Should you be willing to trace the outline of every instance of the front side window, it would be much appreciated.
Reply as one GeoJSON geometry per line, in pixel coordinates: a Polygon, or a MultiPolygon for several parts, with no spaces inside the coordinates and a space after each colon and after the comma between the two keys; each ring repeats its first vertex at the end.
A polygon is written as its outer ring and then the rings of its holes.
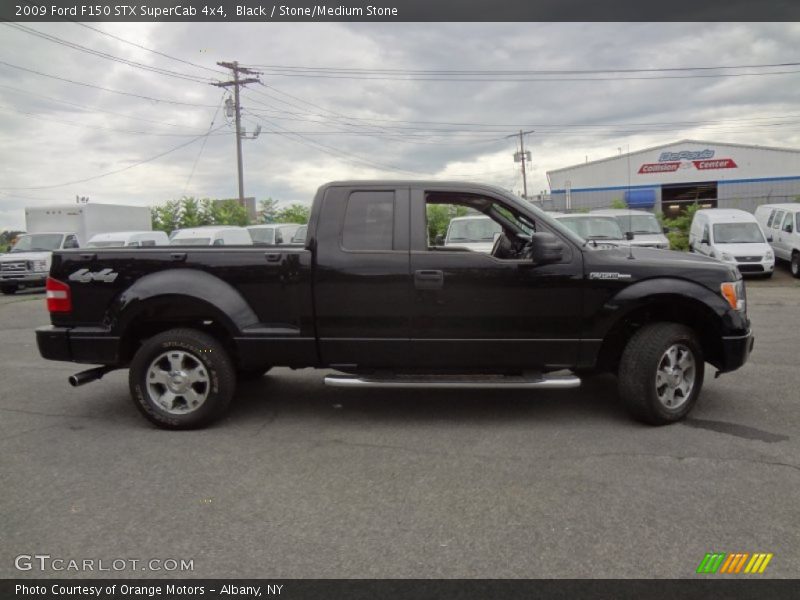
{"type": "Polygon", "coordinates": [[[248,230],[253,242],[257,244],[273,244],[275,239],[275,228],[252,228],[248,230]]]}
{"type": "Polygon", "coordinates": [[[788,212],[787,211],[783,227],[783,231],[789,233],[792,231],[792,225],[793,217],[792,213],[788,212]]]}
{"type": "Polygon", "coordinates": [[[772,226],[773,220],[776,213],[776,210],[773,209],[770,213],[769,217],[767,221],[766,227],[769,228],[772,226]]]}
{"type": "Polygon", "coordinates": [[[394,213],[394,206],[395,200],[393,191],[358,191],[351,194],[347,204],[341,243],[344,250],[369,251],[387,251],[393,249],[394,213]]]}
{"type": "Polygon", "coordinates": [[[654,215],[635,215],[627,216],[621,215],[616,217],[619,224],[623,231],[631,231],[635,234],[662,234],[662,229],[658,221],[654,215]]]}
{"type": "Polygon", "coordinates": [[[775,229],[779,229],[783,219],[785,213],[781,210],[775,212],[772,227],[775,229]]]}
{"type": "Polygon", "coordinates": [[[79,246],[77,239],[74,235],[69,235],[66,239],[64,243],[64,249],[78,248],[79,246]]]}
{"type": "Polygon", "coordinates": [[[709,238],[709,228],[707,224],[706,224],[703,229],[702,235],[701,238],[701,243],[709,243],[710,239],[709,238]]]}
{"type": "Polygon", "coordinates": [[[624,236],[617,220],[613,217],[587,216],[577,216],[571,217],[560,217],[558,220],[575,233],[585,240],[622,240],[624,236]]]}
{"type": "Polygon", "coordinates": [[[210,238],[206,237],[196,237],[194,238],[174,238],[170,241],[170,245],[181,246],[208,246],[211,242],[210,238]]]}

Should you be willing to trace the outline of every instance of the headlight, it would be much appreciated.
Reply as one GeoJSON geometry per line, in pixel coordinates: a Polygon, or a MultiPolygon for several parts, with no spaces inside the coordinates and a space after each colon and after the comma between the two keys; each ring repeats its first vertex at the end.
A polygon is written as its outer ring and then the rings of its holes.
{"type": "Polygon", "coordinates": [[[774,255],[772,251],[770,250],[768,250],[765,254],[764,256],[765,260],[770,261],[771,261],[774,259],[774,255]]]}
{"type": "Polygon", "coordinates": [[[36,260],[32,262],[32,271],[38,272],[47,271],[47,260],[36,260]]]}
{"type": "Polygon", "coordinates": [[[733,309],[744,313],[746,309],[746,303],[745,299],[743,282],[741,280],[734,282],[726,282],[722,283],[720,288],[721,294],[733,309]]]}

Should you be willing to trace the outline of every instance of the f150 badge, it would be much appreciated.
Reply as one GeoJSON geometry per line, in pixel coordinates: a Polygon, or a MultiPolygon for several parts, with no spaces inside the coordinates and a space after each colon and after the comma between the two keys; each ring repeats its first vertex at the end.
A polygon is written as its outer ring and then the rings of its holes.
{"type": "Polygon", "coordinates": [[[69,276],[69,280],[84,283],[89,283],[95,281],[110,283],[114,281],[118,277],[118,273],[114,272],[109,268],[107,268],[97,272],[91,272],[87,269],[83,268],[73,273],[69,276]]]}
{"type": "Polygon", "coordinates": [[[589,279],[610,280],[629,279],[633,276],[631,274],[614,272],[589,272],[589,279]]]}

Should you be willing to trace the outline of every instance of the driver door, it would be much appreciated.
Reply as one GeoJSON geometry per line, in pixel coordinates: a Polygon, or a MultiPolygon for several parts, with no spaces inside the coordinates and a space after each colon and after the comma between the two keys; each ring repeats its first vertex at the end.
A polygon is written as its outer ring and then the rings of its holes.
{"type": "MultiPolygon", "coordinates": [[[[412,244],[410,262],[412,281],[411,326],[411,359],[418,368],[485,370],[511,369],[528,370],[544,367],[573,366],[577,359],[580,334],[581,285],[582,273],[581,254],[568,245],[562,263],[537,266],[529,259],[499,259],[489,254],[457,248],[430,246],[427,237],[426,198],[430,192],[415,188],[412,192],[412,244]]],[[[498,197],[491,199],[511,211],[498,197]]]]}

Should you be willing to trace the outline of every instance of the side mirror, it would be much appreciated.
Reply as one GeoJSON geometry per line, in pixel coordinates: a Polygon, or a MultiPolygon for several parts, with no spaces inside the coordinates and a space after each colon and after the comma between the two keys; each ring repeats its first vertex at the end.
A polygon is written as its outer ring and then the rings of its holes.
{"type": "Polygon", "coordinates": [[[434,246],[443,246],[444,244],[444,236],[441,234],[439,234],[435,236],[434,242],[434,246]]]}
{"type": "Polygon", "coordinates": [[[792,233],[793,229],[793,227],[791,223],[788,223],[785,229],[783,230],[787,233],[792,233]]]}
{"type": "Polygon", "coordinates": [[[701,244],[705,244],[708,245],[709,243],[709,238],[707,237],[703,237],[700,242],[701,244]]]}
{"type": "Polygon", "coordinates": [[[626,231],[625,234],[625,239],[628,241],[630,241],[634,239],[634,232],[630,231],[626,231]]]}
{"type": "Polygon", "coordinates": [[[666,234],[670,233],[670,231],[669,227],[663,227],[662,230],[663,233],[666,234]]]}
{"type": "Polygon", "coordinates": [[[531,255],[533,263],[537,265],[556,263],[562,260],[564,253],[564,243],[555,235],[548,232],[540,232],[531,234],[531,255]]]}
{"type": "Polygon", "coordinates": [[[768,234],[766,238],[767,242],[773,242],[773,238],[772,234],[768,234]]]}

